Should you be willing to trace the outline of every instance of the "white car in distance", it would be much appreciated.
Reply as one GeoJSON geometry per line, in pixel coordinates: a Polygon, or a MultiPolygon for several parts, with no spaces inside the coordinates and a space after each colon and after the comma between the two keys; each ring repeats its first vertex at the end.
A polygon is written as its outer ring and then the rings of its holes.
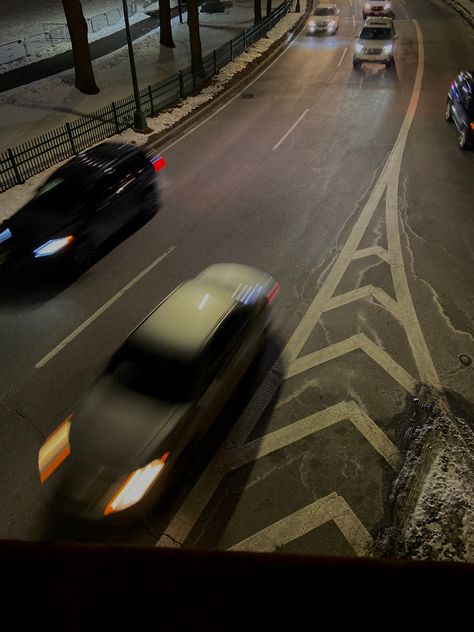
{"type": "Polygon", "coordinates": [[[308,22],[308,30],[309,34],[323,33],[324,32],[333,35],[337,32],[339,26],[340,12],[336,4],[320,4],[315,7],[314,12],[308,22]]]}

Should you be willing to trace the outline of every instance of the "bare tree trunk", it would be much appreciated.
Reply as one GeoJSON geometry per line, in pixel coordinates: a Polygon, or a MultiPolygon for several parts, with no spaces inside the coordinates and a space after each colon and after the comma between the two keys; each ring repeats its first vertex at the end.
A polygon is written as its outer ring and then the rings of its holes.
{"type": "Polygon", "coordinates": [[[171,48],[175,47],[172,34],[171,17],[170,4],[170,0],[159,0],[159,9],[160,31],[160,44],[171,48]]]}
{"type": "Polygon", "coordinates": [[[87,94],[95,94],[100,91],[96,84],[92,64],[87,31],[87,24],[83,14],[82,4],[80,0],[62,0],[62,2],[71,40],[75,72],[75,86],[81,92],[87,94]]]}
{"type": "Polygon", "coordinates": [[[254,0],[254,24],[259,24],[262,20],[261,4],[261,0],[254,0]]]}
{"type": "Polygon", "coordinates": [[[187,6],[188,16],[188,22],[191,56],[191,64],[193,71],[202,71],[202,51],[199,28],[199,24],[198,5],[197,0],[188,0],[187,6]]]}

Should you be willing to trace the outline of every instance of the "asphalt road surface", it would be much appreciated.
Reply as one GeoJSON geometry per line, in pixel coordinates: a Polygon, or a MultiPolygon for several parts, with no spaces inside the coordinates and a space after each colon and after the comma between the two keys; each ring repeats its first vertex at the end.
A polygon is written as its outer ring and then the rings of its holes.
{"type": "Polygon", "coordinates": [[[440,0],[395,1],[398,38],[394,68],[372,65],[352,69],[352,53],[362,13],[360,0],[341,0],[341,25],[336,36],[307,36],[304,31],[281,57],[239,95],[187,135],[163,149],[168,165],[163,175],[163,207],[160,213],[114,248],[73,284],[52,290],[21,287],[3,296],[0,317],[0,428],[2,445],[0,538],[60,541],[102,541],[209,548],[339,555],[371,555],[378,532],[390,522],[390,491],[407,449],[404,437],[418,383],[445,388],[452,410],[473,420],[474,385],[474,308],[472,192],[474,153],[459,150],[454,126],[443,119],[448,85],[461,68],[474,68],[474,32],[440,0]],[[106,529],[51,515],[47,502],[55,483],[41,489],[35,460],[42,441],[71,410],[77,397],[91,384],[128,333],[172,288],[213,262],[240,261],[271,272],[282,284],[272,340],[260,366],[247,378],[170,498],[144,521],[127,528],[106,529]]]}

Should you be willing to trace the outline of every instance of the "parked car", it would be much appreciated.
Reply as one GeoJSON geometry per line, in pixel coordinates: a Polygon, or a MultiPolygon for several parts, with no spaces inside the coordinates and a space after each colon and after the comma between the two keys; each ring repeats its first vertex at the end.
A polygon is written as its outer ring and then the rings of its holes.
{"type": "Polygon", "coordinates": [[[320,32],[326,32],[334,35],[337,31],[339,26],[340,12],[336,4],[320,4],[315,7],[314,12],[308,23],[308,31],[312,34],[320,32]]]}
{"type": "Polygon", "coordinates": [[[388,68],[393,62],[395,40],[399,37],[395,32],[395,28],[392,18],[368,18],[365,22],[363,27],[357,39],[353,59],[353,65],[355,69],[363,63],[379,63],[384,64],[388,68]]]}
{"type": "Polygon", "coordinates": [[[112,359],[105,372],[79,402],[75,409],[41,447],[38,460],[40,477],[43,484],[59,467],[61,478],[56,497],[61,508],[91,519],[114,519],[145,513],[166,490],[184,453],[197,446],[252,363],[264,349],[271,322],[273,304],[280,287],[270,275],[250,267],[234,264],[217,264],[209,267],[195,278],[182,284],[158,305],[130,335],[112,359]]]}
{"type": "Polygon", "coordinates": [[[364,19],[370,16],[392,16],[392,4],[390,0],[363,0],[362,15],[364,19]]]}
{"type": "Polygon", "coordinates": [[[455,79],[451,83],[448,94],[445,115],[446,121],[454,121],[459,133],[458,142],[460,149],[465,149],[474,145],[474,70],[472,71],[461,71],[455,79]]]}
{"type": "Polygon", "coordinates": [[[60,167],[38,188],[32,199],[0,225],[0,261],[4,266],[19,267],[30,264],[37,268],[51,263],[58,268],[79,267],[87,265],[97,248],[126,225],[138,217],[148,219],[159,210],[160,202],[156,171],[164,165],[164,158],[150,159],[144,150],[134,145],[106,142],[82,152],[60,167]]]}

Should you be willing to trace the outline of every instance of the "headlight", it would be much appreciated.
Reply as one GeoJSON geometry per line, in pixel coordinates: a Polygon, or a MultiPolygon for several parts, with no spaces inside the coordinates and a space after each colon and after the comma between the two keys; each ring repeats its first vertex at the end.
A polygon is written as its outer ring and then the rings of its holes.
{"type": "Polygon", "coordinates": [[[309,28],[313,29],[313,27],[314,29],[316,25],[314,21],[310,21],[309,24],[309,28]]]}
{"type": "Polygon", "coordinates": [[[133,472],[110,501],[104,511],[104,516],[109,514],[121,511],[139,502],[150,488],[165,466],[165,462],[169,455],[167,451],[161,458],[153,461],[144,467],[133,472]]]}
{"type": "Polygon", "coordinates": [[[40,449],[38,457],[38,465],[41,483],[44,483],[47,478],[54,472],[69,455],[71,451],[69,440],[69,435],[72,415],[70,415],[48,438],[40,449]]]}
{"type": "Polygon", "coordinates": [[[371,7],[370,3],[365,3],[365,8],[366,10],[370,10],[371,8],[371,7]]]}
{"type": "Polygon", "coordinates": [[[391,7],[391,5],[388,1],[386,4],[385,2],[384,8],[385,10],[389,10],[391,7]]]}
{"type": "Polygon", "coordinates": [[[364,49],[364,45],[360,44],[356,44],[355,48],[356,52],[361,53],[364,49]]]}
{"type": "Polygon", "coordinates": [[[52,255],[56,253],[70,244],[74,239],[73,235],[69,235],[64,237],[49,240],[38,247],[33,251],[35,258],[52,255]]]}
{"type": "Polygon", "coordinates": [[[0,232],[0,243],[1,243],[11,238],[12,234],[10,230],[10,229],[7,228],[0,232]]]}
{"type": "Polygon", "coordinates": [[[392,44],[390,44],[383,47],[383,52],[386,53],[391,53],[393,48],[392,44]]]}
{"type": "Polygon", "coordinates": [[[328,22],[328,26],[333,27],[335,26],[336,22],[335,20],[331,20],[328,22]]]}

